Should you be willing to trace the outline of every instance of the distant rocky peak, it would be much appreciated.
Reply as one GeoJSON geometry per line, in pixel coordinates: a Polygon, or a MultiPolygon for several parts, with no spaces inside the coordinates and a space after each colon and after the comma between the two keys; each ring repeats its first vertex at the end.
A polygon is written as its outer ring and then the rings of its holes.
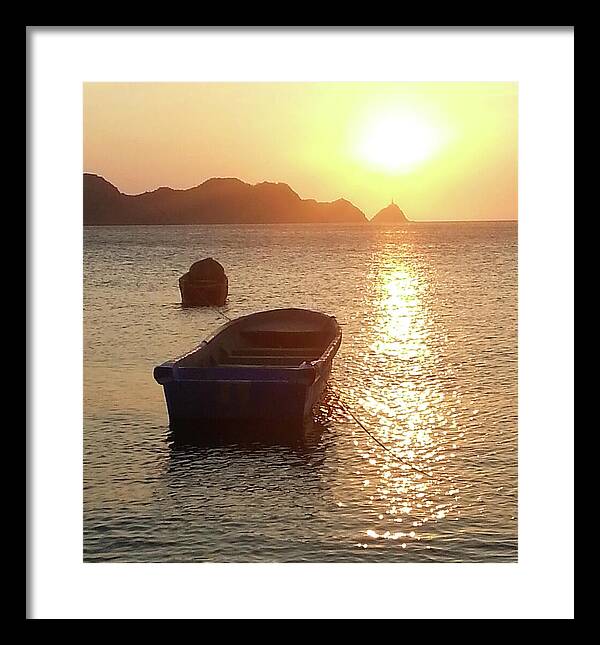
{"type": "Polygon", "coordinates": [[[402,210],[392,201],[389,205],[382,209],[373,217],[372,222],[383,223],[388,223],[407,222],[409,221],[402,210]]]}

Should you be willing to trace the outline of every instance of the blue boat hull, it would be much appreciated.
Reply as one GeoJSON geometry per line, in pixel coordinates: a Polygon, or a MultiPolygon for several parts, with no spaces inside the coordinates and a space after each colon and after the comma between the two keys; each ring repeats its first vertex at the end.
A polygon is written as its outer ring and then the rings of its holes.
{"type": "MultiPolygon", "coordinates": [[[[220,346],[215,340],[224,337],[227,330],[235,331],[235,321],[224,327],[211,339],[186,357],[162,364],[154,369],[155,380],[163,386],[171,430],[180,428],[202,432],[203,428],[236,424],[255,428],[258,424],[287,436],[300,434],[311,419],[315,408],[320,400],[331,372],[333,359],[341,342],[341,331],[334,335],[319,359],[309,361],[292,357],[294,365],[276,365],[281,361],[286,362],[292,349],[279,348],[279,355],[255,356],[243,355],[239,360],[246,363],[257,361],[258,365],[230,365],[218,363],[212,364],[211,356],[219,356],[220,346]]],[[[261,349],[254,348],[253,355],[261,349]]]]}

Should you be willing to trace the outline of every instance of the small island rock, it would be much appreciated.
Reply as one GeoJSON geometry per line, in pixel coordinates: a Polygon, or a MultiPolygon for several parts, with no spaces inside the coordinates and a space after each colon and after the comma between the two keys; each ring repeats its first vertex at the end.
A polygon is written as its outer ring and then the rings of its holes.
{"type": "Polygon", "coordinates": [[[222,265],[211,257],[193,263],[188,272],[179,278],[179,284],[183,306],[220,306],[226,303],[228,292],[228,279],[222,265]]]}
{"type": "Polygon", "coordinates": [[[372,218],[371,222],[378,224],[387,224],[408,223],[409,221],[401,209],[393,202],[381,210],[372,218]]]}

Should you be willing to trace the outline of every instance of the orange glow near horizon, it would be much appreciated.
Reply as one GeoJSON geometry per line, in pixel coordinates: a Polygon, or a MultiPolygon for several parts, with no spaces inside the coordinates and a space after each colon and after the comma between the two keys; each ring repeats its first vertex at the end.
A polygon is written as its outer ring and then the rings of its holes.
{"type": "Polygon", "coordinates": [[[212,177],[235,177],[252,184],[264,181],[287,182],[301,197],[330,202],[344,196],[370,218],[393,199],[412,220],[496,220],[517,218],[517,87],[516,83],[84,83],[84,171],[99,174],[126,193],[140,193],[160,187],[190,188],[212,177]]]}

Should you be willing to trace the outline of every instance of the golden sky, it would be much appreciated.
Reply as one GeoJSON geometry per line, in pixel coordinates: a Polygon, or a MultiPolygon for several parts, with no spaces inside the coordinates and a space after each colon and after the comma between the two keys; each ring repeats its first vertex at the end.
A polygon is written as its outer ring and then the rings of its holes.
{"type": "Polygon", "coordinates": [[[84,171],[99,174],[126,193],[139,193],[159,187],[190,188],[212,177],[237,177],[247,182],[278,181],[288,183],[301,197],[330,202],[343,196],[361,209],[369,219],[393,199],[411,220],[517,219],[517,84],[492,82],[452,83],[245,83],[85,83],[84,88],[84,171]]]}

